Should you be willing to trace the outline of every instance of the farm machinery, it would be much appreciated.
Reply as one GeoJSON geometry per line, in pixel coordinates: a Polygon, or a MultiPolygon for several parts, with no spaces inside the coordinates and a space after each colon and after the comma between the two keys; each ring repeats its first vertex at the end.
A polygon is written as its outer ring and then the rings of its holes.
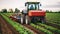
{"type": "Polygon", "coordinates": [[[40,2],[27,2],[26,1],[25,6],[27,9],[26,10],[22,10],[22,14],[20,14],[19,20],[17,16],[16,18],[19,22],[20,21],[21,24],[30,24],[30,22],[37,23],[35,22],[40,22],[45,23],[45,16],[46,12],[40,9],[39,9],[41,5],[40,2]]]}

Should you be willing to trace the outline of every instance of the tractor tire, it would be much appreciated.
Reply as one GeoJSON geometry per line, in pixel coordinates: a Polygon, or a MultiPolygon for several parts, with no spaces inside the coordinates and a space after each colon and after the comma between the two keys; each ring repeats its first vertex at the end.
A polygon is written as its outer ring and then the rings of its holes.
{"type": "Polygon", "coordinates": [[[32,17],[31,22],[36,23],[37,22],[37,18],[36,17],[32,17]]]}
{"type": "Polygon", "coordinates": [[[23,17],[25,16],[21,15],[21,24],[23,24],[23,17]]]}
{"type": "Polygon", "coordinates": [[[30,20],[29,18],[26,14],[25,19],[25,24],[28,24],[29,26],[30,20]]]}
{"type": "Polygon", "coordinates": [[[43,18],[40,18],[41,23],[46,23],[46,21],[45,17],[41,17],[43,18]]]}

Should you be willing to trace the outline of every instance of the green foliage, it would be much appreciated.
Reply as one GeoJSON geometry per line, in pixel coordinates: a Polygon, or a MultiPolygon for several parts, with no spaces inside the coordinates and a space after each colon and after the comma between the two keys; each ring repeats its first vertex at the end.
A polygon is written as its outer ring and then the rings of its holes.
{"type": "Polygon", "coordinates": [[[44,28],[53,32],[55,32],[59,34],[60,34],[60,30],[51,26],[46,25],[41,23],[37,23],[39,26],[44,27],[44,28]]]}
{"type": "Polygon", "coordinates": [[[60,11],[57,12],[60,13],[60,11]]]}
{"type": "Polygon", "coordinates": [[[19,13],[21,11],[17,8],[15,8],[15,13],[19,13]]]}
{"type": "Polygon", "coordinates": [[[9,9],[9,13],[13,13],[13,9],[9,9]]]}
{"type": "Polygon", "coordinates": [[[15,13],[2,13],[5,15],[9,17],[13,14],[15,13]]]}
{"type": "Polygon", "coordinates": [[[7,13],[7,9],[2,9],[3,14],[4,13],[7,13]]]}
{"type": "Polygon", "coordinates": [[[46,34],[53,34],[51,31],[47,30],[40,26],[36,25],[32,23],[31,22],[31,26],[32,26],[41,31],[45,33],[46,34]]]}
{"type": "Polygon", "coordinates": [[[33,33],[26,29],[20,24],[16,22],[13,21],[9,18],[3,14],[1,14],[6,21],[10,24],[21,34],[30,34],[28,33],[32,34],[33,34],[33,33]]]}
{"type": "Polygon", "coordinates": [[[49,13],[49,10],[46,10],[47,13],[49,13]]]}
{"type": "Polygon", "coordinates": [[[56,23],[57,25],[60,24],[60,14],[59,16],[60,13],[46,13],[46,20],[51,23],[56,23]]]}

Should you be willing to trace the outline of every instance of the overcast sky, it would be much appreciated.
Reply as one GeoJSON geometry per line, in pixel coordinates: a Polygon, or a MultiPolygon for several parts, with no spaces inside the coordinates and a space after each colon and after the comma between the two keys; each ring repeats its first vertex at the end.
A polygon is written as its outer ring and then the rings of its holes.
{"type": "MultiPolygon", "coordinates": [[[[21,10],[24,9],[25,6],[24,5],[25,2],[27,2],[27,0],[0,0],[0,10],[4,8],[8,9],[11,8],[13,9],[17,8],[21,10]]],[[[60,0],[36,0],[37,1],[41,2],[41,5],[42,3],[41,9],[46,10],[51,10],[56,11],[60,10],[60,0]]],[[[34,0],[32,0],[34,1],[36,1],[34,0]]]]}

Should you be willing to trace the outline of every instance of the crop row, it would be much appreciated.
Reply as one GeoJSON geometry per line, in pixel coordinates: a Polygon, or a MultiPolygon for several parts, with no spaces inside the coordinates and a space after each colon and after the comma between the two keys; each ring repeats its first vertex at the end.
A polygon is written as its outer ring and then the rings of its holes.
{"type": "Polygon", "coordinates": [[[59,34],[60,34],[60,30],[51,26],[46,25],[41,23],[37,23],[39,26],[44,27],[44,28],[53,32],[55,32],[59,34]]]}
{"type": "Polygon", "coordinates": [[[37,29],[38,30],[42,31],[43,32],[46,34],[55,34],[53,33],[52,32],[48,30],[43,28],[43,27],[36,25],[32,23],[30,25],[37,29]]]}
{"type": "Polygon", "coordinates": [[[4,19],[10,24],[21,34],[34,34],[31,32],[27,29],[26,29],[20,24],[11,20],[11,19],[6,16],[2,14],[1,14],[4,19]]]}
{"type": "Polygon", "coordinates": [[[59,16],[60,13],[46,13],[46,19],[50,22],[51,22],[55,23],[60,24],[60,14],[59,16]]]}
{"type": "Polygon", "coordinates": [[[55,23],[51,22],[47,22],[47,23],[52,24],[59,26],[60,26],[60,24],[55,23]]]}
{"type": "Polygon", "coordinates": [[[14,13],[3,13],[4,15],[8,16],[8,17],[12,15],[14,13]]]}

